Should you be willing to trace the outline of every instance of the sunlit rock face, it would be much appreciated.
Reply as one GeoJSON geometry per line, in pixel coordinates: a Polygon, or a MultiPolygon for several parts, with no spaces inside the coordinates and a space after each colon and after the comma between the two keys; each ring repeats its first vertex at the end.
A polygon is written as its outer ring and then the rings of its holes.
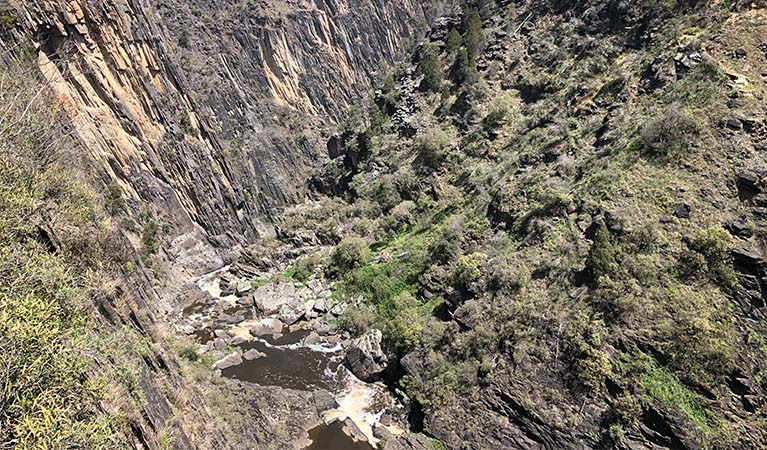
{"type": "Polygon", "coordinates": [[[117,180],[134,212],[146,204],[156,205],[176,234],[199,233],[220,247],[250,240],[266,231],[277,209],[301,196],[297,189],[315,162],[325,157],[327,133],[323,132],[342,119],[353,103],[370,90],[372,75],[381,62],[392,61],[427,24],[432,13],[415,0],[212,1],[208,0],[175,0],[160,2],[137,0],[48,0],[21,4],[16,37],[32,36],[39,46],[35,51],[40,67],[69,107],[78,135],[84,140],[102,177],[117,180]]]}

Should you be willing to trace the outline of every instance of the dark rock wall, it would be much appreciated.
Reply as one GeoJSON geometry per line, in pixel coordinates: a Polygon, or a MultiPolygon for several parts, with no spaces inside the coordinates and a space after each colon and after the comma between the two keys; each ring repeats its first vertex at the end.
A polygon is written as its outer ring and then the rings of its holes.
{"type": "MultiPolygon", "coordinates": [[[[17,12],[16,39],[31,35],[37,43],[40,67],[63,98],[67,99],[78,131],[106,180],[117,179],[135,212],[148,203],[156,206],[176,235],[199,232],[220,248],[250,240],[266,231],[278,208],[297,199],[302,182],[316,160],[326,158],[323,130],[336,123],[370,87],[372,74],[381,62],[391,61],[427,23],[430,15],[425,2],[411,0],[213,1],[78,0],[70,2],[48,0],[22,3],[17,12]]],[[[14,40],[4,39],[4,47],[14,40]]]]}

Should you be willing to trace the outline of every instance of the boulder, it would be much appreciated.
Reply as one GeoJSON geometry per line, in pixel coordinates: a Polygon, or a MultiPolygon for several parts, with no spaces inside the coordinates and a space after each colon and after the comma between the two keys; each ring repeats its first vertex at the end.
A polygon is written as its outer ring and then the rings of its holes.
{"type": "Polygon", "coordinates": [[[316,300],[313,305],[313,309],[319,313],[323,313],[327,311],[327,304],[325,300],[326,299],[320,299],[316,300]]]}
{"type": "Polygon", "coordinates": [[[313,392],[313,399],[316,407],[318,411],[322,412],[331,410],[336,408],[339,406],[335,399],[331,393],[325,390],[318,390],[313,392]]]}
{"type": "Polygon", "coordinates": [[[236,301],[236,304],[241,307],[250,307],[254,304],[252,295],[248,294],[244,294],[246,295],[239,296],[236,301]]]}
{"type": "Polygon", "coordinates": [[[305,311],[302,303],[293,302],[292,304],[283,304],[280,309],[278,315],[279,319],[287,325],[293,325],[304,316],[305,311]]]}
{"type": "Polygon", "coordinates": [[[255,349],[251,349],[243,353],[242,357],[247,361],[256,360],[254,359],[262,358],[267,356],[266,354],[255,349]]]}
{"type": "Polygon", "coordinates": [[[245,280],[239,280],[236,286],[236,289],[235,294],[239,297],[243,297],[249,293],[252,289],[252,285],[249,281],[245,280]]]}
{"type": "Polygon", "coordinates": [[[683,218],[685,219],[689,218],[692,212],[692,208],[689,204],[683,203],[681,204],[680,204],[676,207],[674,215],[679,218],[683,218]]]}
{"type": "Polygon", "coordinates": [[[750,274],[761,276],[767,274],[767,260],[757,251],[753,249],[745,247],[740,247],[731,251],[735,268],[739,273],[750,274]]]}
{"type": "Polygon", "coordinates": [[[350,418],[346,418],[342,423],[342,429],[343,433],[350,437],[354,442],[366,442],[368,441],[367,437],[360,429],[354,421],[350,418]]]}
{"type": "Polygon", "coordinates": [[[734,236],[743,238],[747,239],[753,236],[753,230],[751,226],[743,219],[736,219],[726,224],[726,229],[734,236]]]}
{"type": "Polygon", "coordinates": [[[193,334],[196,330],[193,326],[189,325],[181,325],[177,327],[177,330],[181,333],[189,335],[193,334]]]}
{"type": "Polygon", "coordinates": [[[320,342],[320,337],[318,333],[316,332],[311,332],[304,340],[304,344],[311,345],[316,344],[320,342]]]}
{"type": "Polygon", "coordinates": [[[748,200],[758,195],[762,191],[759,178],[757,175],[752,172],[745,172],[738,175],[736,179],[736,185],[738,190],[739,196],[741,200],[748,200]]]}
{"type": "Polygon", "coordinates": [[[247,342],[247,339],[241,336],[236,335],[229,340],[229,345],[236,346],[244,343],[247,342]]]}
{"type": "Polygon", "coordinates": [[[388,362],[388,358],[381,348],[382,334],[380,330],[372,329],[361,336],[353,340],[346,354],[346,358],[351,368],[353,374],[363,381],[370,382],[378,380],[382,372],[387,368],[388,362]]]}
{"type": "Polygon", "coordinates": [[[214,336],[218,338],[222,338],[225,339],[229,337],[230,337],[229,333],[224,330],[219,329],[215,329],[217,330],[214,330],[214,336]]]}
{"type": "Polygon", "coordinates": [[[226,275],[222,275],[219,280],[219,289],[221,290],[220,297],[226,297],[234,294],[236,289],[237,282],[237,278],[231,278],[226,275]]]}
{"type": "Polygon", "coordinates": [[[476,300],[470,300],[465,303],[456,309],[453,315],[454,320],[460,325],[469,329],[473,329],[479,322],[482,319],[481,314],[478,314],[479,305],[476,300]]]}
{"type": "Polygon", "coordinates": [[[314,310],[315,300],[311,299],[309,300],[307,300],[304,304],[304,310],[307,312],[314,310]]]}
{"type": "Polygon", "coordinates": [[[373,431],[375,436],[383,442],[382,450],[430,450],[434,448],[428,437],[419,433],[410,433],[398,435],[390,432],[388,428],[380,424],[375,424],[373,431]]]}
{"type": "Polygon", "coordinates": [[[257,320],[245,322],[240,325],[248,328],[251,335],[259,337],[281,333],[284,326],[283,322],[275,318],[265,318],[257,320]]]}
{"type": "Polygon", "coordinates": [[[348,306],[347,304],[343,303],[338,303],[332,307],[330,311],[332,315],[337,316],[339,316],[344,313],[348,306]]]}
{"type": "Polygon", "coordinates": [[[688,53],[684,53],[680,52],[675,55],[674,60],[677,72],[682,73],[686,72],[692,69],[701,63],[702,57],[700,53],[696,51],[688,53]]]}
{"type": "Polygon", "coordinates": [[[242,355],[238,352],[230,354],[214,363],[213,368],[215,370],[224,370],[228,368],[233,367],[242,363],[243,361],[242,355]]]}
{"type": "Polygon", "coordinates": [[[314,280],[309,280],[307,283],[307,288],[316,294],[322,292],[323,288],[321,281],[317,279],[312,279],[314,280]]]}
{"type": "Polygon", "coordinates": [[[283,305],[294,302],[296,298],[296,288],[293,283],[281,282],[282,283],[268,284],[259,287],[253,292],[254,303],[257,309],[268,315],[278,313],[283,305]]]}
{"type": "Polygon", "coordinates": [[[220,350],[226,347],[227,344],[225,340],[221,338],[215,338],[207,343],[208,348],[212,350],[220,350]]]}

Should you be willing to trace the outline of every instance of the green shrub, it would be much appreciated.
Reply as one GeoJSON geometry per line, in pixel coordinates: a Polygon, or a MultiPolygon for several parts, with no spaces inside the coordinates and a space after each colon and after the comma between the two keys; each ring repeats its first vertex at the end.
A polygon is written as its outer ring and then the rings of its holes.
{"type": "Polygon", "coordinates": [[[604,351],[593,348],[589,348],[578,360],[576,366],[576,374],[581,383],[592,393],[596,393],[600,392],[606,379],[612,372],[612,365],[608,354],[604,351]]]}
{"type": "Polygon", "coordinates": [[[662,290],[655,302],[662,304],[669,311],[668,316],[654,324],[656,331],[653,336],[657,346],[669,359],[669,366],[677,370],[684,379],[703,386],[713,386],[721,382],[731,369],[736,357],[735,343],[737,332],[731,320],[727,300],[716,286],[692,286],[680,285],[662,290]]]}
{"type": "Polygon", "coordinates": [[[598,227],[594,241],[589,250],[585,265],[585,273],[590,276],[592,282],[596,282],[601,276],[608,276],[615,272],[617,266],[616,255],[616,251],[611,239],[610,233],[604,224],[598,227]]]}
{"type": "Polygon", "coordinates": [[[334,249],[331,258],[331,269],[337,274],[342,274],[364,265],[367,257],[367,245],[364,239],[357,237],[349,237],[343,239],[334,249]]]}
{"type": "Polygon", "coordinates": [[[432,450],[447,450],[447,447],[445,443],[435,438],[429,438],[430,448],[432,450]]]}
{"type": "Polygon", "coordinates": [[[688,255],[685,260],[688,271],[702,269],[705,263],[705,272],[712,281],[723,286],[734,286],[738,281],[733,267],[732,258],[729,252],[732,241],[730,234],[720,226],[716,226],[701,230],[690,240],[689,247],[696,254],[688,255]]]}
{"type": "Polygon", "coordinates": [[[411,227],[415,224],[415,220],[417,209],[417,207],[415,203],[409,200],[405,200],[393,208],[390,214],[387,218],[389,223],[389,228],[395,231],[397,231],[411,227]]]}
{"type": "Polygon", "coordinates": [[[628,393],[623,393],[614,399],[611,404],[612,409],[611,412],[614,417],[614,420],[621,424],[632,427],[639,421],[642,411],[641,403],[635,396],[628,393]]]}
{"type": "Polygon", "coordinates": [[[490,136],[492,139],[497,134],[497,130],[501,129],[508,124],[510,119],[515,111],[514,98],[508,94],[495,99],[493,103],[492,108],[488,114],[482,119],[482,127],[490,136]]]}
{"type": "Polygon", "coordinates": [[[370,199],[378,204],[383,212],[386,213],[401,202],[401,198],[398,191],[395,179],[392,175],[387,174],[374,182],[373,185],[370,199]]]}
{"type": "Polygon", "coordinates": [[[420,163],[428,169],[437,169],[446,160],[451,143],[449,134],[442,129],[434,127],[422,130],[415,138],[414,147],[420,163]]]}
{"type": "Polygon", "coordinates": [[[437,48],[432,44],[427,44],[422,50],[422,54],[417,67],[418,72],[423,76],[422,86],[428,90],[433,91],[438,91],[443,81],[443,69],[441,60],[440,60],[437,48]]]}
{"type": "Polygon", "coordinates": [[[530,274],[525,265],[510,258],[502,257],[492,259],[488,263],[488,288],[492,291],[498,293],[509,293],[518,291],[526,285],[530,278],[530,274]]]}
{"type": "Polygon", "coordinates": [[[90,332],[86,324],[87,316],[75,306],[82,300],[74,269],[60,256],[48,255],[37,249],[16,252],[5,246],[0,252],[0,273],[5,274],[0,286],[0,364],[4,369],[0,399],[0,423],[3,428],[5,439],[17,441],[17,448],[88,448],[99,449],[114,448],[110,418],[101,412],[98,405],[100,394],[87,380],[88,360],[83,354],[90,332]]]}
{"type": "Polygon", "coordinates": [[[355,335],[360,335],[362,334],[374,326],[378,321],[378,317],[374,309],[363,305],[353,305],[346,309],[340,319],[340,325],[355,335]]]}
{"type": "Polygon", "coordinates": [[[429,411],[437,410],[451,405],[460,396],[465,396],[476,390],[478,385],[477,370],[477,363],[473,361],[452,361],[437,353],[429,352],[426,357],[429,369],[424,373],[407,375],[402,378],[401,383],[410,397],[415,399],[429,411]]]}
{"type": "Polygon", "coordinates": [[[640,134],[640,140],[642,147],[642,153],[650,157],[669,158],[682,157],[691,151],[698,142],[701,131],[701,127],[696,118],[679,105],[672,105],[665,110],[662,115],[646,124],[640,134]]]}
{"type": "Polygon", "coordinates": [[[396,313],[387,324],[386,331],[388,340],[404,353],[420,344],[427,316],[421,313],[420,306],[413,294],[407,291],[403,291],[393,298],[392,307],[396,313]]]}
{"type": "Polygon", "coordinates": [[[429,250],[432,261],[442,264],[452,261],[457,257],[460,250],[464,231],[464,219],[460,216],[450,216],[445,222],[438,237],[433,240],[430,244],[429,250]]]}
{"type": "Polygon", "coordinates": [[[709,426],[710,415],[704,406],[704,399],[681,382],[677,376],[648,357],[644,356],[641,360],[642,371],[641,382],[643,387],[652,398],[667,406],[677,408],[686,414],[701,429],[707,430],[709,426]]]}
{"type": "Polygon", "coordinates": [[[406,291],[415,296],[417,290],[418,272],[412,265],[398,261],[389,261],[389,262],[373,264],[361,267],[348,273],[343,279],[343,289],[349,294],[361,294],[369,301],[376,305],[380,316],[389,319],[398,314],[393,300],[401,293],[406,291]]]}
{"type": "Polygon", "coordinates": [[[310,254],[297,259],[290,268],[286,271],[285,275],[299,282],[306,283],[322,262],[321,258],[319,254],[310,254]]]}
{"type": "Polygon", "coordinates": [[[453,269],[453,274],[454,286],[459,289],[464,290],[470,289],[473,284],[480,282],[483,276],[482,268],[487,261],[488,257],[485,253],[478,252],[467,255],[461,256],[456,263],[453,269]]]}
{"type": "Polygon", "coordinates": [[[191,362],[197,362],[200,358],[200,356],[193,345],[184,345],[179,351],[179,356],[191,362]]]}

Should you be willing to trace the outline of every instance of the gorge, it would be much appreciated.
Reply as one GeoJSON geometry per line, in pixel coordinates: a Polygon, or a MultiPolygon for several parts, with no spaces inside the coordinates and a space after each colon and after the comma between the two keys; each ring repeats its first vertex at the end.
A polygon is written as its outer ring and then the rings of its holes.
{"type": "Polygon", "coordinates": [[[0,371],[0,448],[263,449],[638,449],[760,448],[767,445],[767,308],[767,166],[764,98],[767,93],[767,10],[762,2],[687,0],[225,0],[8,0],[0,3],[0,371]]]}

